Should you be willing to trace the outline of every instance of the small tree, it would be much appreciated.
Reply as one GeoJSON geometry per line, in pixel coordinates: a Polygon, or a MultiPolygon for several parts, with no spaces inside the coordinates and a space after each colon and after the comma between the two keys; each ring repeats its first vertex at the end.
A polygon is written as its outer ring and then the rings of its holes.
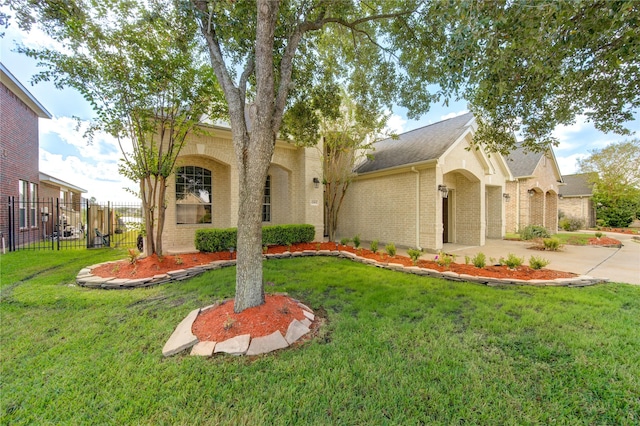
{"type": "Polygon", "coordinates": [[[19,51],[38,60],[49,69],[36,75],[34,81],[53,80],[57,87],[70,86],[79,91],[90,103],[97,114],[87,134],[89,138],[98,130],[106,131],[118,139],[123,156],[119,169],[121,174],[139,183],[146,231],[145,250],[149,253],[162,254],[162,235],[165,219],[167,178],[173,173],[176,160],[188,134],[194,131],[205,115],[221,116],[224,108],[219,88],[211,68],[203,65],[197,25],[177,0],[152,0],[142,3],[119,0],[108,2],[93,0],[75,3],[15,1],[20,24],[27,29],[37,20],[45,32],[64,46],[61,50],[18,47],[19,51]],[[133,148],[130,153],[126,145],[130,140],[133,148]]]}
{"type": "Polygon", "coordinates": [[[604,226],[627,227],[640,211],[640,139],[635,139],[611,144],[602,149],[591,151],[590,156],[584,159],[578,160],[578,167],[583,172],[591,172],[589,180],[593,185],[593,201],[596,207],[596,217],[604,226]]]}

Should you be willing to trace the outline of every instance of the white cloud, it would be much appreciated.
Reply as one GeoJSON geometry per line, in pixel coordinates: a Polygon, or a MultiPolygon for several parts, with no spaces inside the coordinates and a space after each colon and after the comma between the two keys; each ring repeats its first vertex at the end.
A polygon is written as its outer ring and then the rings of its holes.
{"type": "Polygon", "coordinates": [[[387,122],[386,130],[398,134],[404,133],[404,126],[407,122],[407,120],[396,114],[392,114],[387,122]]]}
{"type": "Polygon", "coordinates": [[[556,156],[557,163],[559,168],[562,175],[574,174],[578,172],[577,161],[584,158],[588,157],[588,154],[584,153],[577,153],[572,155],[564,156],[556,156]]]}
{"type": "MultiPolygon", "coordinates": [[[[75,119],[68,117],[55,117],[50,120],[40,120],[39,124],[40,130],[40,137],[49,134],[53,134],[59,137],[63,141],[77,149],[82,157],[88,159],[92,162],[109,161],[115,162],[122,157],[120,148],[117,139],[105,133],[101,132],[95,133],[92,143],[83,136],[90,123],[83,121],[80,122],[80,127],[75,119]]],[[[126,141],[124,147],[127,151],[131,151],[131,145],[129,141],[126,141]]]]}
{"type": "Polygon", "coordinates": [[[557,126],[552,133],[552,136],[558,139],[560,143],[559,147],[556,149],[565,150],[571,150],[579,147],[581,143],[575,142],[571,142],[570,139],[574,138],[576,134],[581,132],[590,128],[591,124],[586,122],[586,116],[580,115],[576,117],[575,123],[567,126],[563,125],[557,126]]]}
{"type": "Polygon", "coordinates": [[[464,110],[456,112],[452,112],[445,115],[441,115],[440,119],[441,121],[444,120],[460,116],[465,114],[469,112],[468,108],[464,110]]]}
{"type": "Polygon", "coordinates": [[[94,197],[99,201],[105,202],[109,201],[124,202],[137,201],[136,197],[122,188],[126,187],[136,190],[137,184],[118,174],[117,162],[99,162],[94,166],[75,156],[68,156],[64,159],[62,155],[52,153],[40,148],[40,170],[45,173],[86,190],[82,197],[89,198],[94,197]]]}

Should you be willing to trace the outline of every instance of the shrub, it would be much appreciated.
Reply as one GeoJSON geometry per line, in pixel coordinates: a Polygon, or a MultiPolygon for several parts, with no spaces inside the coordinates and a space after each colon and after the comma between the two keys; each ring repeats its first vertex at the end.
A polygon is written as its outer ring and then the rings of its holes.
{"type": "Polygon", "coordinates": [[[506,259],[502,258],[500,260],[500,264],[502,265],[506,265],[508,268],[513,269],[518,267],[521,266],[524,261],[524,258],[520,258],[515,255],[516,254],[509,253],[506,259]]]}
{"type": "Polygon", "coordinates": [[[486,257],[484,253],[480,252],[473,257],[472,262],[476,267],[481,268],[485,267],[486,265],[486,257]]]}
{"type": "Polygon", "coordinates": [[[378,240],[372,240],[370,244],[370,248],[373,253],[377,253],[378,249],[378,244],[379,244],[378,240]]]}
{"type": "Polygon", "coordinates": [[[550,251],[558,251],[560,247],[560,240],[556,238],[544,238],[543,241],[544,249],[550,251]]]}
{"type": "MultiPolygon", "coordinates": [[[[313,241],[315,234],[315,226],[307,224],[292,224],[288,225],[278,225],[264,226],[262,230],[262,245],[265,246],[271,244],[288,246],[295,243],[307,243],[313,241]]],[[[237,228],[217,229],[218,228],[196,229],[195,242],[195,246],[197,250],[204,252],[215,252],[226,251],[233,247],[237,247],[237,228]]]]}
{"type": "Polygon", "coordinates": [[[601,232],[596,232],[595,235],[596,238],[601,238],[603,235],[603,233],[601,232]]]}
{"type": "Polygon", "coordinates": [[[347,237],[343,237],[340,241],[340,244],[343,245],[348,245],[351,241],[351,239],[347,237]]]}
{"type": "Polygon", "coordinates": [[[540,257],[532,256],[531,255],[529,262],[529,266],[533,269],[537,270],[542,268],[546,266],[550,263],[549,260],[540,257]]]}
{"type": "Polygon", "coordinates": [[[353,239],[354,246],[355,248],[359,248],[361,242],[360,237],[359,235],[355,235],[353,239]]]}
{"type": "Polygon", "coordinates": [[[455,260],[455,255],[448,254],[443,252],[440,252],[437,256],[436,254],[435,260],[440,266],[444,266],[448,268],[449,268],[451,263],[455,260]]]}
{"type": "Polygon", "coordinates": [[[559,221],[559,225],[563,230],[572,232],[581,229],[585,228],[585,222],[581,219],[576,217],[568,216],[563,218],[559,221]]]}
{"type": "Polygon", "coordinates": [[[549,238],[550,236],[549,232],[544,227],[537,225],[527,225],[520,233],[522,240],[530,240],[536,238],[549,238]]]}
{"type": "Polygon", "coordinates": [[[396,255],[396,248],[394,243],[390,243],[385,246],[385,250],[388,255],[392,257],[396,255]]]}
{"type": "Polygon", "coordinates": [[[469,264],[471,260],[470,256],[466,255],[465,256],[465,265],[468,265],[469,264]]]}
{"type": "Polygon", "coordinates": [[[407,252],[412,261],[414,265],[418,263],[417,262],[419,258],[422,254],[422,250],[416,249],[408,249],[408,251],[407,252]]]}

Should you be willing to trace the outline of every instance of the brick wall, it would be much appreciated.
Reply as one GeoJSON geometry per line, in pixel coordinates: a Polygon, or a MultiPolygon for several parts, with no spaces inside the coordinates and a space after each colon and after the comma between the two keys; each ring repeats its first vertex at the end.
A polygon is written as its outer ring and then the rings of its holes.
{"type": "MultiPolygon", "coordinates": [[[[0,232],[8,239],[8,211],[7,202],[8,196],[15,196],[17,205],[19,192],[19,180],[22,180],[39,184],[39,167],[38,116],[24,103],[15,96],[4,84],[0,83],[0,232]]],[[[37,237],[38,233],[33,234],[37,237]]]]}
{"type": "Polygon", "coordinates": [[[558,200],[558,209],[567,217],[573,217],[583,219],[587,227],[591,227],[595,226],[594,209],[593,203],[591,197],[569,197],[565,196],[562,200],[558,200]]]}

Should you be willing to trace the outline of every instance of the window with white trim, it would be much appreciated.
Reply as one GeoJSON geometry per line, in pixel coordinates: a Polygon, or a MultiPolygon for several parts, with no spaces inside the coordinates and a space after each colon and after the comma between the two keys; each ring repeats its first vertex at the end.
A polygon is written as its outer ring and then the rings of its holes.
{"type": "Polygon", "coordinates": [[[28,194],[28,181],[19,180],[19,228],[27,228],[27,216],[28,194]]]}
{"type": "Polygon", "coordinates": [[[268,175],[265,182],[263,198],[262,211],[262,222],[271,222],[271,177],[272,176],[268,175]]]}
{"type": "Polygon", "coordinates": [[[179,167],[176,171],[176,224],[185,224],[212,223],[212,178],[211,171],[202,167],[192,166],[179,167]]]}
{"type": "Polygon", "coordinates": [[[29,223],[31,227],[36,227],[38,226],[36,213],[37,205],[38,186],[34,183],[29,183],[29,223]]]}

